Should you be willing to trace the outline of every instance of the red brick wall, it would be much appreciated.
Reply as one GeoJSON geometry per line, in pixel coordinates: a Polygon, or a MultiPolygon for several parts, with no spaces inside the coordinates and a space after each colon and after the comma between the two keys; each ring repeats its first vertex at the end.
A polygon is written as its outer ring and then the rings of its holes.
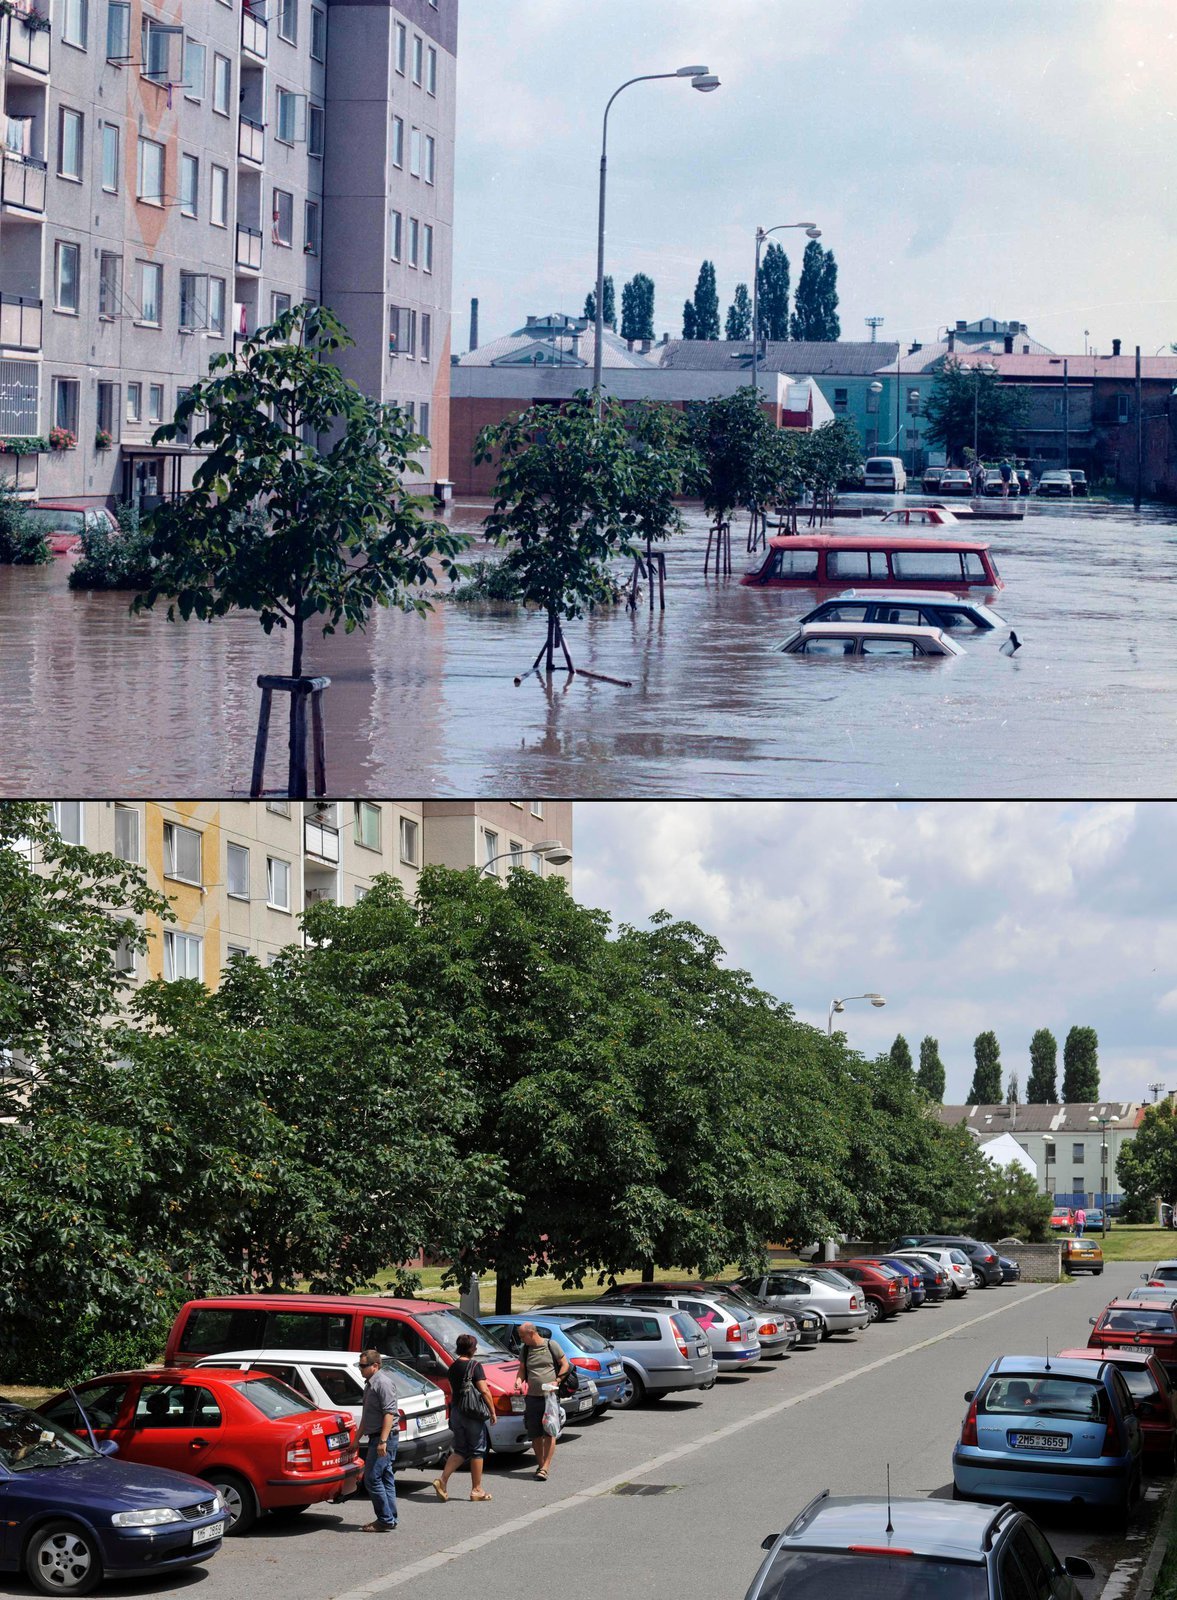
{"type": "Polygon", "coordinates": [[[452,397],[450,403],[450,473],[455,485],[455,496],[493,497],[497,468],[494,460],[475,467],[473,460],[475,441],[482,428],[500,421],[525,409],[528,401],[515,397],[478,398],[468,397],[452,397]]]}

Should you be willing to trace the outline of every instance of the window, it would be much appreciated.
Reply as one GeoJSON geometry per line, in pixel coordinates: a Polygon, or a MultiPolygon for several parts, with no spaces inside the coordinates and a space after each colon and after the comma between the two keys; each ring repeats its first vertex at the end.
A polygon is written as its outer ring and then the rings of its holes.
{"type": "Polygon", "coordinates": [[[78,379],[62,378],[53,379],[53,409],[54,425],[67,431],[77,439],[78,421],[80,386],[78,379]]]}
{"type": "Polygon", "coordinates": [[[411,357],[415,354],[416,346],[416,330],[417,314],[415,309],[409,308],[401,308],[401,348],[404,354],[411,357]]]}
{"type": "Polygon", "coordinates": [[[58,175],[69,180],[81,182],[82,175],[84,118],[82,114],[62,105],[59,109],[59,154],[58,175]]]}
{"type": "Polygon", "coordinates": [[[57,240],[55,248],[54,305],[56,310],[77,315],[78,307],[80,256],[80,248],[77,244],[57,240]]]}
{"type": "Polygon", "coordinates": [[[225,280],[220,278],[208,278],[207,310],[207,330],[211,335],[224,336],[226,329],[226,287],[225,280]]]}
{"type": "Polygon", "coordinates": [[[424,165],[423,174],[425,182],[431,185],[435,182],[435,160],[436,142],[434,136],[426,134],[424,138],[424,165]]]}
{"type": "Polygon", "coordinates": [[[411,429],[416,432],[416,402],[410,398],[404,404],[403,409],[411,429]]]}
{"type": "Polygon", "coordinates": [[[422,170],[422,134],[420,128],[412,127],[410,133],[410,174],[420,178],[422,170]]]}
{"type": "Polygon", "coordinates": [[[119,411],[119,385],[111,381],[102,380],[97,383],[96,398],[96,417],[98,429],[107,433],[112,439],[117,436],[119,429],[117,418],[119,411]]]}
{"type": "Polygon", "coordinates": [[[392,149],[391,157],[393,165],[399,168],[403,168],[404,162],[404,124],[402,118],[394,115],[392,125],[392,149]]]}
{"type": "Polygon", "coordinates": [[[401,861],[411,865],[417,865],[417,854],[418,824],[412,819],[402,816],[399,820],[399,849],[401,861]]]}
{"type": "Polygon", "coordinates": [[[202,979],[202,941],[199,937],[165,930],[164,937],[164,981],[176,981],[182,979],[202,979]]]}
{"type": "Polygon", "coordinates": [[[226,964],[230,964],[235,960],[242,958],[246,958],[249,954],[248,947],[235,944],[227,944],[226,949],[226,964]]]}
{"type": "Polygon", "coordinates": [[[356,801],[354,805],[354,836],[356,844],[366,849],[377,850],[381,849],[381,807],[368,802],[356,801]]]}
{"type": "Polygon", "coordinates": [[[418,219],[410,217],[409,222],[408,245],[408,265],[414,268],[418,266],[420,226],[418,219]]]}
{"type": "Polygon", "coordinates": [[[179,277],[179,326],[181,330],[193,331],[204,327],[206,322],[207,279],[205,275],[181,271],[179,277]]]}
{"type": "Polygon", "coordinates": [[[542,820],[544,813],[544,802],[541,800],[532,800],[530,810],[532,816],[542,820]]]}
{"type": "Polygon", "coordinates": [[[401,211],[393,210],[391,214],[391,237],[390,252],[392,260],[399,262],[401,260],[403,220],[401,211]]]}
{"type": "Polygon", "coordinates": [[[399,74],[404,75],[406,68],[406,54],[407,32],[404,23],[396,22],[395,27],[395,69],[399,74]]]}
{"type": "Polygon", "coordinates": [[[543,855],[533,850],[530,855],[530,868],[535,874],[543,876],[543,855]]]}
{"type": "Polygon", "coordinates": [[[140,136],[138,140],[137,181],[137,199],[142,202],[162,207],[164,196],[164,176],[165,166],[163,145],[140,136]]]}
{"type": "Polygon", "coordinates": [[[271,297],[271,322],[291,309],[291,297],[289,293],[279,292],[272,292],[271,297]]]}
{"type": "Polygon", "coordinates": [[[308,109],[307,132],[307,146],[308,156],[321,157],[324,152],[324,110],[321,106],[310,105],[308,109]]]}
{"type": "Polygon", "coordinates": [[[172,38],[182,34],[182,29],[173,25],[168,25],[148,17],[144,17],[142,23],[141,71],[143,76],[162,85],[171,80],[170,61],[172,38]]]}
{"type": "Polygon", "coordinates": [[[844,388],[835,388],[834,395],[834,403],[835,409],[845,409],[848,404],[848,389],[844,388]]]}
{"type": "Polygon", "coordinates": [[[100,318],[111,320],[118,317],[121,297],[121,256],[115,253],[103,251],[100,255],[99,290],[99,304],[98,309],[100,318]]]}
{"type": "Polygon", "coordinates": [[[136,954],[129,938],[124,936],[119,938],[115,943],[113,950],[113,963],[115,971],[119,973],[134,973],[136,966],[136,954]]]}
{"type": "Polygon", "coordinates": [[[214,164],[211,168],[210,223],[215,226],[222,227],[227,226],[228,169],[214,164]]]}
{"type": "Polygon", "coordinates": [[[430,404],[424,401],[420,403],[418,431],[427,444],[430,442],[430,404]]]}
{"type": "Polygon", "coordinates": [[[431,95],[435,95],[437,86],[437,52],[435,47],[431,46],[427,48],[425,84],[427,92],[431,95]]]}
{"type": "Polygon", "coordinates": [[[232,843],[228,843],[226,857],[226,892],[230,897],[248,900],[250,892],[249,850],[245,847],[232,843]]]}
{"type": "Polygon", "coordinates": [[[278,0],[277,32],[279,37],[293,44],[297,43],[297,0],[278,0]]]}
{"type": "Polygon", "coordinates": [[[293,209],[293,197],[291,193],[275,188],[273,192],[273,220],[272,235],[274,243],[288,248],[292,245],[293,209]]]}
{"type": "Polygon", "coordinates": [[[422,312],[421,319],[420,360],[427,361],[431,358],[431,314],[422,312]]]}
{"type": "Polygon", "coordinates": [[[198,831],[175,823],[165,822],[163,826],[164,876],[199,885],[201,881],[201,836],[198,831]]]}
{"type": "Polygon", "coordinates": [[[53,802],[53,816],[54,826],[65,844],[83,845],[83,803],[78,801],[53,802]]]}
{"type": "Polygon", "coordinates": [[[295,139],[296,117],[296,97],[293,92],[281,87],[276,87],[276,119],[277,125],[275,137],[281,142],[292,144],[295,139]]]}
{"type": "Polygon", "coordinates": [[[432,273],[433,267],[433,242],[434,230],[432,224],[426,223],[423,228],[423,270],[428,273],[432,273]]]}
{"type": "Polygon", "coordinates": [[[320,210],[319,203],[307,200],[304,206],[304,253],[315,255],[319,254],[320,240],[320,210]]]}
{"type": "MultiPolygon", "coordinates": [[[[187,422],[179,426],[175,438],[176,443],[186,445],[191,442],[191,431],[194,425],[194,420],[190,417],[187,422]]],[[[190,391],[191,386],[178,385],[176,391],[176,407],[178,408],[181,402],[190,391]]]]}
{"type": "Polygon", "coordinates": [[[182,86],[185,97],[195,101],[202,101],[204,97],[205,83],[206,46],[186,36],[184,40],[182,62],[182,86]]]}
{"type": "Polygon", "coordinates": [[[1081,1167],[1084,1163],[1084,1144],[1076,1141],[1073,1145],[1073,1164],[1081,1167]]]}
{"type": "Polygon", "coordinates": [[[510,869],[522,868],[524,851],[522,843],[512,840],[509,845],[510,855],[510,869]]]}
{"type": "Polygon", "coordinates": [[[266,802],[266,810],[272,813],[290,818],[291,813],[290,802],[287,800],[275,800],[266,802]]]}
{"type": "Polygon", "coordinates": [[[267,904],[272,908],[286,911],[290,911],[290,863],[282,859],[267,857],[267,904]]]}
{"type": "Polygon", "coordinates": [[[88,16],[88,0],[65,0],[62,27],[62,36],[63,42],[83,49],[87,48],[88,16]]]}
{"type": "Polygon", "coordinates": [[[117,193],[119,187],[120,145],[120,131],[118,125],[110,122],[104,122],[102,126],[102,175],[101,182],[103,190],[110,193],[117,193]]]}
{"type": "Polygon", "coordinates": [[[414,35],[412,57],[412,82],[419,87],[422,83],[423,77],[423,39],[418,35],[414,35]]]}
{"type": "Polygon", "coordinates": [[[323,63],[325,58],[326,12],[316,7],[311,7],[311,33],[310,54],[312,59],[323,63]]]}
{"type": "Polygon", "coordinates": [[[230,114],[231,89],[231,63],[229,58],[214,53],[213,68],[212,108],[216,114],[227,116],[230,114]]]}
{"type": "Polygon", "coordinates": [[[138,381],[133,381],[127,383],[127,393],[125,419],[128,424],[140,424],[142,415],[142,383],[138,381]]]}
{"type": "Polygon", "coordinates": [[[497,867],[491,865],[498,852],[498,834],[484,829],[484,866],[490,866],[491,873],[497,876],[497,867]]]}
{"type": "Polygon", "coordinates": [[[149,387],[148,422],[158,422],[162,420],[164,393],[162,384],[151,383],[149,387]]]}
{"type": "Polygon", "coordinates": [[[130,7],[129,0],[108,0],[106,50],[107,59],[122,62],[129,61],[131,56],[130,41],[130,7]]]}
{"type": "Polygon", "coordinates": [[[194,218],[198,215],[199,173],[199,161],[197,157],[187,154],[182,154],[180,160],[180,211],[183,216],[194,218]]]}

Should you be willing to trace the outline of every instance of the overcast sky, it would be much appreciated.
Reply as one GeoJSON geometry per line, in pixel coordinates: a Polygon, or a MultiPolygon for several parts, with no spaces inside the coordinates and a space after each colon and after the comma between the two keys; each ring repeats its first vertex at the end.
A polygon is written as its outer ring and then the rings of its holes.
{"type": "Polygon", "coordinates": [[[824,1029],[831,999],[875,990],[887,998],[884,1010],[856,1001],[836,1020],[856,1048],[876,1055],[902,1031],[916,1056],[923,1035],[937,1036],[947,1073],[946,1102],[964,1102],[972,1079],[974,1036],[992,1028],[1000,1041],[1004,1076],[1015,1070],[1024,1092],[1031,1034],[1049,1026],[1059,1042],[1060,1088],[1063,1040],[1072,1024],[1095,1026],[1100,1041],[1101,1090],[1109,1099],[1148,1100],[1151,1081],[1177,1089],[1177,806],[1172,804],[661,802],[578,803],[575,813],[575,891],[577,899],[638,925],[661,907],[719,937],[731,964],[747,968],[761,986],[792,1004],[799,1018],[824,1029]]]}
{"type": "MultiPolygon", "coordinates": [[[[737,281],[751,281],[755,227],[813,219],[838,260],[842,337],[867,338],[866,315],[885,317],[880,338],[931,340],[942,324],[989,315],[1025,321],[1033,335],[1061,353],[1110,349],[1113,336],[1150,354],[1177,336],[1177,204],[1173,183],[1177,127],[1177,10],[1171,0],[991,0],[966,6],[934,0],[528,0],[460,0],[453,350],[468,349],[469,297],[480,297],[482,343],[521,325],[527,313],[580,312],[594,277],[600,127],[606,100],[625,78],[702,62],[724,85],[706,96],[677,81],[636,84],[617,99],[610,117],[607,269],[620,285],[640,269],[656,280],[655,330],[681,336],[681,308],[705,256],[715,261],[723,317],[737,281]]],[[[796,285],[804,236],[784,233],[796,285]]]]}

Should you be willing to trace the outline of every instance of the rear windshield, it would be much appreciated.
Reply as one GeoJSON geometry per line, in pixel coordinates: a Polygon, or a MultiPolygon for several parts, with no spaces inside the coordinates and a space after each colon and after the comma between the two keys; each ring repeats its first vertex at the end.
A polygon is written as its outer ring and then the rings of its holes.
{"type": "Polygon", "coordinates": [[[858,1594],[874,1600],[987,1600],[989,1590],[985,1565],[943,1561],[928,1557],[816,1551],[782,1551],[776,1556],[760,1590],[761,1600],[826,1600],[833,1594],[858,1594]]]}
{"type": "Polygon", "coordinates": [[[1174,1317],[1170,1310],[1155,1310],[1142,1307],[1109,1312],[1101,1326],[1105,1330],[1128,1333],[1143,1332],[1172,1332],[1174,1328],[1174,1317]]]}
{"type": "Polygon", "coordinates": [[[415,1319],[426,1333],[453,1358],[456,1354],[456,1339],[464,1333],[472,1334],[477,1340],[474,1356],[502,1360],[510,1355],[508,1348],[477,1322],[458,1311],[415,1312],[415,1319]]]}
{"type": "Polygon", "coordinates": [[[866,461],[864,470],[866,474],[874,475],[895,476],[895,466],[893,462],[885,458],[871,458],[866,461]]]}
{"type": "Polygon", "coordinates": [[[985,1415],[1044,1416],[1069,1418],[1080,1421],[1106,1421],[1108,1404],[1106,1392],[1100,1379],[1067,1378],[1042,1375],[1000,1375],[993,1377],[978,1400],[978,1411],[985,1415]]]}
{"type": "Polygon", "coordinates": [[[561,1331],[581,1349],[587,1352],[597,1352],[610,1349],[609,1343],[587,1320],[564,1325],[561,1331]]]}
{"type": "Polygon", "coordinates": [[[684,1338],[690,1340],[704,1338],[704,1331],[689,1312],[677,1310],[670,1314],[670,1318],[675,1327],[684,1338]]]}
{"type": "Polygon", "coordinates": [[[306,1397],[300,1394],[279,1379],[269,1376],[246,1379],[238,1388],[238,1393],[267,1418],[277,1420],[306,1413],[311,1408],[306,1397]]]}
{"type": "Polygon", "coordinates": [[[1146,1399],[1157,1393],[1157,1384],[1152,1374],[1147,1367],[1121,1365],[1117,1364],[1117,1368],[1124,1380],[1130,1392],[1135,1399],[1146,1399]]]}
{"type": "Polygon", "coordinates": [[[27,513],[43,532],[55,531],[81,533],[84,527],[84,512],[80,510],[57,510],[45,508],[25,507],[27,513]]]}

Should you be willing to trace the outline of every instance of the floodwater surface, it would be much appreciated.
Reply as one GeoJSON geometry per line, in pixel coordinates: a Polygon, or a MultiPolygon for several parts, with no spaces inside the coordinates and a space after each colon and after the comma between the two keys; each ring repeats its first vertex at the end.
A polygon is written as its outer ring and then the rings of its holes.
{"type": "MultiPolygon", "coordinates": [[[[999,652],[1005,633],[958,636],[967,654],[943,661],[804,659],[778,653],[791,620],[831,593],[741,588],[738,575],[748,566],[742,529],[733,530],[733,577],[703,576],[706,517],[695,507],[669,549],[666,612],[601,610],[567,629],[575,664],[632,683],[630,688],[563,673],[513,684],[541,647],[545,622],[536,613],[439,603],[427,618],[379,610],[365,632],[312,640],[307,670],[326,673],[328,783],[332,794],[620,796],[1173,796],[1177,791],[1177,525],[1172,510],[1031,503],[1023,521],[965,524],[960,535],[989,539],[1006,587],[990,600],[1024,642],[1013,658],[999,652]]],[[[5,795],[180,796],[247,792],[258,708],[257,674],[288,671],[289,642],[280,632],[267,638],[250,614],[207,623],[168,623],[163,611],[131,618],[126,595],[70,592],[65,560],[40,568],[0,568],[0,787],[5,795]]],[[[284,783],[284,720],[277,707],[266,786],[284,783]]],[[[453,522],[476,533],[485,505],[455,508],[453,522]]],[[[864,520],[839,526],[866,533],[888,503],[872,496],[864,520]]]]}

